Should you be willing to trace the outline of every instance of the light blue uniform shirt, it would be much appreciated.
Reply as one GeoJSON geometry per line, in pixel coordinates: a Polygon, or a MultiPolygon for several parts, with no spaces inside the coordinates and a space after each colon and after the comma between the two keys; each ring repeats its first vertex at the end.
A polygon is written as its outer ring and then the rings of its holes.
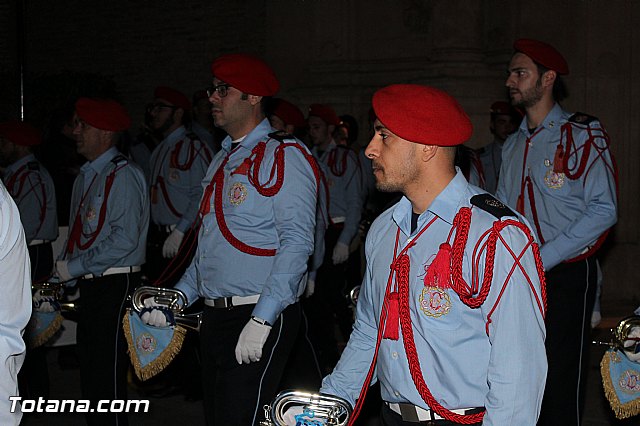
{"type": "Polygon", "coordinates": [[[358,163],[357,154],[349,149],[338,148],[333,140],[324,153],[320,156],[316,146],[312,151],[318,162],[323,164],[323,169],[329,188],[330,197],[329,202],[330,215],[332,219],[339,218],[344,218],[344,227],[338,239],[339,242],[349,245],[357,233],[361,216],[363,200],[361,195],[362,189],[362,180],[361,171],[358,163]],[[336,156],[338,164],[337,167],[340,171],[342,167],[341,158],[346,155],[346,169],[341,176],[334,174],[329,165],[329,158],[333,150],[339,150],[336,156]]]}
{"type": "Polygon", "coordinates": [[[43,240],[54,241],[58,235],[58,229],[55,191],[53,181],[49,173],[33,154],[29,154],[7,167],[4,173],[4,184],[12,183],[8,189],[18,207],[26,238],[28,243],[34,240],[43,240]]]}
{"type": "MultiPolygon", "coordinates": [[[[454,217],[461,207],[471,207],[470,198],[484,191],[467,183],[460,171],[419,218],[417,231],[410,233],[412,204],[405,198],[379,216],[373,224],[366,240],[367,269],[357,306],[357,314],[354,328],[344,352],[334,371],[324,379],[320,391],[345,398],[353,405],[358,396],[373,357],[381,309],[392,262],[397,231],[400,227],[399,253],[422,228],[436,216],[435,222],[415,241],[416,245],[408,250],[411,264],[409,282],[411,321],[422,374],[434,398],[447,409],[487,407],[483,425],[534,425],[538,416],[544,388],[547,366],[544,342],[545,334],[544,320],[532,291],[520,268],[515,268],[486,332],[487,318],[514,263],[512,255],[499,242],[495,255],[494,276],[489,296],[481,307],[473,309],[464,304],[452,289],[445,290],[436,297],[430,298],[424,283],[425,272],[443,242],[447,241],[454,217]]],[[[428,409],[412,380],[401,334],[398,341],[385,339],[381,341],[374,380],[380,381],[382,400],[390,402],[410,403],[428,409]]],[[[478,207],[473,207],[468,241],[464,252],[463,279],[471,285],[474,281],[470,269],[475,260],[480,260],[477,277],[481,286],[484,275],[485,249],[474,257],[474,249],[479,242],[487,242],[485,233],[499,219],[478,207]]],[[[519,254],[528,241],[520,228],[509,226],[499,234],[513,251],[519,254]]],[[[530,248],[520,261],[540,298],[540,285],[533,255],[530,248]]]]}
{"type": "MultiPolygon", "coordinates": [[[[560,143],[561,126],[567,122],[571,115],[556,104],[541,124],[542,129],[533,138],[528,152],[525,175],[531,176],[537,213],[543,240],[541,254],[546,271],[562,262],[579,255],[595,242],[601,234],[617,222],[617,204],[615,182],[612,174],[606,167],[605,162],[611,165],[611,157],[608,150],[600,154],[597,149],[592,148],[588,161],[588,173],[576,180],[571,180],[563,175],[561,181],[552,179],[556,146],[560,143]]],[[[520,192],[520,187],[526,143],[529,133],[525,117],[517,132],[508,137],[503,148],[502,165],[497,193],[497,197],[514,209],[520,192]]],[[[581,129],[574,126],[572,131],[575,144],[580,154],[588,135],[586,129],[581,129]]],[[[524,215],[535,228],[529,197],[525,190],[524,215]]],[[[570,156],[568,165],[570,169],[575,168],[576,156],[570,156]]],[[[603,140],[595,140],[598,147],[604,148],[603,140]]],[[[596,121],[591,123],[591,127],[603,127],[596,121]]],[[[602,134],[596,130],[594,134],[602,134]]]]}
{"type": "Polygon", "coordinates": [[[87,248],[83,250],[75,245],[72,253],[62,257],[69,260],[68,271],[74,278],[90,273],[98,276],[111,267],[140,266],[145,262],[146,241],[149,218],[149,202],[147,186],[143,173],[139,166],[129,161],[113,147],[92,161],[83,165],[73,187],[69,224],[69,234],[71,235],[78,210],[82,222],[83,234],[80,242],[85,243],[88,235],[96,231],[100,220],[102,203],[107,203],[104,222],[94,242],[87,248]],[[107,177],[118,167],[108,198],[105,200],[105,186],[107,177]]]}
{"type": "Polygon", "coordinates": [[[25,352],[25,344],[22,338],[23,332],[31,316],[31,287],[30,264],[25,238],[17,207],[4,187],[0,182],[0,277],[2,277],[2,296],[0,300],[0,365],[0,424],[10,426],[20,424],[22,414],[18,404],[14,413],[10,412],[11,402],[8,397],[19,395],[17,376],[24,360],[25,352]]]}
{"type": "Polygon", "coordinates": [[[152,197],[151,202],[151,217],[154,223],[161,225],[174,225],[184,233],[192,226],[197,215],[199,205],[198,201],[202,195],[200,184],[206,172],[212,157],[211,152],[205,143],[197,139],[193,139],[193,133],[188,133],[183,126],[174,131],[153,150],[150,161],[152,197]],[[163,179],[169,200],[165,198],[164,193],[158,181],[159,176],[163,179]],[[171,205],[176,212],[172,211],[171,205]],[[155,197],[153,194],[155,186],[155,197]],[[177,161],[173,162],[172,158],[177,161]]]}
{"type": "MultiPolygon", "coordinates": [[[[275,256],[256,256],[242,252],[228,242],[221,232],[215,213],[213,195],[209,200],[210,212],[204,216],[199,232],[197,250],[192,262],[176,286],[187,295],[190,304],[200,296],[211,299],[221,297],[261,295],[253,314],[273,324],[281,312],[289,305],[295,302],[304,289],[303,277],[307,269],[307,263],[314,246],[314,232],[316,213],[316,182],[311,166],[296,147],[285,147],[284,181],[280,191],[272,197],[264,197],[249,183],[246,173],[241,173],[239,168],[257,144],[268,139],[268,134],[274,131],[266,118],[245,137],[231,154],[224,168],[224,187],[222,193],[222,208],[227,226],[236,238],[252,247],[277,250],[275,256]]],[[[276,147],[280,145],[279,141],[271,140],[267,145],[262,165],[259,172],[259,182],[273,184],[275,179],[269,181],[276,147]]],[[[219,167],[231,150],[231,140],[228,136],[222,143],[222,150],[214,157],[201,186],[206,189],[219,167]]],[[[289,140],[298,143],[306,150],[300,141],[289,140]]]]}
{"type": "Polygon", "coordinates": [[[503,144],[498,141],[495,138],[494,141],[483,147],[478,150],[477,154],[482,165],[484,180],[484,188],[491,194],[495,194],[496,192],[502,160],[502,152],[503,144]]]}

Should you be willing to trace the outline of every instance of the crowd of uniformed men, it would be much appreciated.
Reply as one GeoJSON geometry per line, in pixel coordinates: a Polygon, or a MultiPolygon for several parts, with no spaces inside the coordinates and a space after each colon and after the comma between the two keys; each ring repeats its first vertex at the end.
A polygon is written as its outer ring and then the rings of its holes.
{"type": "MultiPolygon", "coordinates": [[[[580,425],[583,399],[585,338],[595,297],[596,251],[617,217],[616,172],[604,128],[592,115],[567,113],[561,106],[568,65],[556,48],[536,40],[516,40],[506,82],[510,97],[491,103],[490,127],[495,139],[477,152],[463,146],[473,133],[466,113],[450,95],[428,86],[397,84],[380,89],[374,94],[369,123],[358,123],[349,115],[339,116],[329,104],[311,104],[304,112],[287,100],[275,98],[281,84],[267,63],[249,54],[227,54],[213,60],[211,86],[188,97],[172,87],[156,86],[140,134],[123,139],[123,133],[133,132],[128,111],[114,99],[79,97],[65,127],[83,161],[71,186],[46,171],[51,159],[38,157],[41,134],[26,122],[10,121],[0,124],[0,155],[3,183],[20,211],[34,283],[55,279],[80,290],[77,343],[83,397],[91,400],[126,399],[128,361],[121,323],[128,297],[141,283],[183,290],[189,304],[200,303],[204,318],[196,343],[207,424],[248,426],[262,420],[263,408],[283,387],[302,386],[317,391],[323,375],[321,391],[344,398],[358,411],[369,383],[380,381],[383,424],[536,424],[580,425]],[[62,253],[52,253],[60,224],[69,223],[62,253]],[[348,293],[363,281],[355,319],[348,293]],[[56,208],[56,196],[71,191],[70,205],[56,208]],[[363,132],[373,136],[367,147],[356,143],[363,132]]],[[[49,396],[44,349],[29,350],[19,379],[24,397],[49,396]]],[[[170,318],[152,301],[143,320],[152,326],[165,326],[170,318]]],[[[126,424],[126,414],[87,414],[88,424],[126,424]]],[[[34,310],[51,309],[51,301],[34,292],[34,310]]],[[[20,417],[2,413],[8,425],[20,417]]],[[[170,387],[173,375],[159,383],[170,387]]]]}

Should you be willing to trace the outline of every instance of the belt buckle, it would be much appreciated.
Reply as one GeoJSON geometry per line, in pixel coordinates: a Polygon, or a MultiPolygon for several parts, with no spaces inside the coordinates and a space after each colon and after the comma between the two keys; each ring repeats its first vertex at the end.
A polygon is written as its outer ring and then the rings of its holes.
{"type": "Polygon", "coordinates": [[[224,299],[225,303],[225,307],[228,311],[229,310],[233,309],[234,306],[232,301],[232,297],[225,297],[224,299]]]}

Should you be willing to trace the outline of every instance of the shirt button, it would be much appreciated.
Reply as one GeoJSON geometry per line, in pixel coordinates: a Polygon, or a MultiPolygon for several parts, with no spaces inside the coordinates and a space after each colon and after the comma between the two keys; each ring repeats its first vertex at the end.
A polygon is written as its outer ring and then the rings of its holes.
{"type": "Polygon", "coordinates": [[[401,396],[399,395],[401,394],[397,391],[394,391],[394,395],[397,397],[401,396]]]}
{"type": "Polygon", "coordinates": [[[392,358],[394,359],[397,359],[398,357],[398,353],[394,351],[392,354],[392,358]]]}

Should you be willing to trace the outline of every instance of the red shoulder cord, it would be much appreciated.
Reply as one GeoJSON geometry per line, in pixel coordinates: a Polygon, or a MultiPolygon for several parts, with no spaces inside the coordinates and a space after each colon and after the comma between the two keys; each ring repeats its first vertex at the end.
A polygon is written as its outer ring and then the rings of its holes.
{"type": "Polygon", "coordinates": [[[85,250],[93,244],[100,233],[106,219],[106,211],[109,195],[117,172],[126,165],[126,163],[121,165],[117,165],[110,173],[107,177],[105,182],[104,199],[100,209],[98,224],[96,230],[90,233],[85,233],[82,228],[81,209],[82,205],[98,175],[94,176],[89,186],[82,196],[67,243],[66,254],[70,254],[76,245],[80,250],[85,250]],[[86,240],[85,243],[80,242],[83,236],[86,240]]]}
{"type": "MultiPolygon", "coordinates": [[[[611,164],[603,154],[609,150],[610,139],[604,127],[593,128],[587,125],[588,138],[581,147],[576,147],[572,133],[573,126],[579,126],[575,123],[567,122],[561,128],[561,137],[554,156],[554,173],[564,173],[566,177],[572,180],[576,180],[584,176],[583,185],[584,187],[588,175],[598,160],[602,160],[607,170],[613,175],[617,194],[618,194],[618,179],[617,166],[613,156],[610,152],[611,164]],[[588,164],[592,147],[598,151],[597,156],[588,164]],[[569,167],[569,158],[575,159],[573,168],[569,167]],[[594,142],[598,141],[604,142],[604,147],[600,147],[594,142]],[[602,134],[594,134],[594,130],[599,132],[602,134]],[[564,139],[566,146],[561,145],[564,139]]],[[[530,140],[538,133],[541,128],[528,138],[524,156],[521,189],[517,204],[517,211],[524,215],[524,192],[526,188],[529,201],[534,225],[541,244],[545,243],[538,217],[535,201],[533,186],[530,176],[525,176],[526,162],[530,140]]],[[[594,244],[586,252],[563,262],[567,263],[583,260],[595,253],[603,244],[610,230],[608,229],[600,235],[594,244]]]]}
{"type": "MultiPolygon", "coordinates": [[[[480,242],[489,234],[485,243],[478,242],[474,250],[475,263],[473,267],[472,276],[476,281],[478,273],[479,254],[486,249],[485,264],[485,272],[482,287],[478,296],[474,297],[477,292],[477,282],[471,288],[462,278],[462,263],[471,220],[471,208],[462,208],[456,216],[448,240],[456,229],[456,233],[452,248],[447,241],[441,245],[439,251],[427,272],[434,284],[442,288],[450,286],[458,295],[463,303],[472,308],[477,308],[484,303],[488,295],[492,281],[496,247],[499,239],[510,253],[515,262],[511,270],[505,279],[496,302],[487,316],[486,333],[489,334],[489,326],[492,314],[495,310],[516,268],[521,270],[534,294],[538,306],[544,318],[546,310],[546,288],[544,270],[538,248],[528,228],[523,224],[514,220],[496,221],[492,228],[481,236],[480,242]],[[515,226],[524,232],[527,237],[528,242],[520,253],[514,253],[499,233],[508,226],[515,226]],[[541,286],[541,296],[537,294],[533,283],[519,261],[530,247],[533,253],[541,286]],[[430,271],[434,267],[439,271],[430,271]]],[[[399,318],[410,371],[415,386],[425,403],[439,415],[447,420],[462,424],[472,424],[481,422],[485,412],[468,415],[461,415],[450,411],[437,402],[431,393],[423,377],[415,344],[409,306],[409,286],[410,258],[405,253],[416,241],[418,234],[392,264],[392,269],[396,272],[399,306],[399,318]]],[[[356,417],[360,410],[375,367],[383,326],[379,330],[372,364],[354,411],[356,417]]],[[[384,324],[385,332],[388,327],[386,309],[393,300],[393,293],[389,293],[392,278],[390,274],[385,294],[380,324],[384,324]]],[[[396,250],[400,230],[396,237],[396,250]]],[[[425,229],[434,221],[432,220],[425,229]]]]}
{"type": "MultiPolygon", "coordinates": [[[[30,172],[22,173],[29,165],[25,164],[16,171],[7,182],[7,188],[13,198],[18,202],[18,200],[21,195],[26,183],[26,181],[30,174],[30,172]],[[18,182],[18,188],[15,187],[17,180],[18,182]]],[[[47,207],[47,203],[45,187],[44,183],[39,173],[36,173],[41,196],[40,205],[39,224],[34,235],[38,234],[44,223],[47,207]]],[[[25,196],[31,192],[35,192],[36,188],[32,184],[24,195],[25,196]]]]}
{"type": "Polygon", "coordinates": [[[211,155],[209,151],[206,147],[202,141],[200,148],[196,151],[193,141],[188,146],[189,150],[187,159],[184,163],[180,163],[179,156],[180,152],[185,141],[181,139],[176,145],[174,149],[171,153],[170,160],[170,167],[175,168],[182,171],[189,170],[197,157],[201,155],[208,165],[211,161],[211,155]]]}
{"type": "MultiPolygon", "coordinates": [[[[589,136],[582,147],[576,147],[572,132],[574,126],[579,127],[577,123],[567,122],[562,126],[560,143],[556,149],[555,159],[562,159],[562,168],[565,174],[569,179],[576,180],[584,176],[583,185],[584,187],[588,175],[597,161],[602,160],[607,171],[613,176],[616,190],[616,196],[619,196],[617,164],[609,148],[610,144],[610,139],[604,127],[592,128],[589,124],[585,127],[589,136]],[[597,151],[596,157],[588,164],[592,147],[597,151]],[[575,160],[573,169],[569,167],[569,158],[574,158],[575,160]],[[612,162],[610,164],[604,154],[608,151],[612,162]],[[603,147],[599,146],[595,141],[600,141],[604,143],[603,147]],[[565,147],[561,144],[564,139],[565,147]]],[[[568,260],[564,262],[575,262],[585,259],[593,254],[601,247],[609,233],[609,228],[600,235],[596,241],[586,252],[568,260]]],[[[584,129],[584,126],[579,126],[584,129]]]]}
{"type": "MultiPolygon", "coordinates": [[[[313,170],[316,181],[316,194],[320,189],[320,174],[319,169],[312,156],[306,152],[304,148],[296,143],[280,143],[274,152],[274,162],[270,171],[269,179],[263,184],[259,182],[259,172],[262,164],[267,143],[270,139],[265,142],[258,143],[240,167],[247,167],[247,177],[251,185],[264,197],[270,197],[276,195],[280,190],[284,182],[284,169],[285,165],[284,148],[289,147],[295,147],[301,152],[313,170]],[[267,186],[275,176],[276,180],[271,186],[267,186]]],[[[214,197],[214,207],[216,219],[221,232],[227,241],[238,250],[244,253],[256,256],[272,256],[276,255],[276,249],[259,248],[247,245],[234,236],[225,221],[222,203],[222,195],[224,184],[224,168],[228,161],[231,154],[230,151],[216,171],[211,181],[206,187],[199,211],[201,220],[211,209],[210,201],[212,193],[214,197]]]]}

